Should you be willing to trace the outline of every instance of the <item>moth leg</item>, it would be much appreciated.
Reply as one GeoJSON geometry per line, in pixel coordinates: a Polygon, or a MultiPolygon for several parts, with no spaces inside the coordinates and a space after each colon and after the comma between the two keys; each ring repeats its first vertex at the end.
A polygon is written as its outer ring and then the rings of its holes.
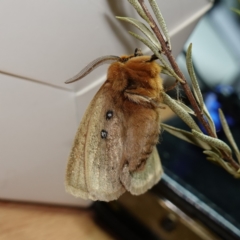
{"type": "Polygon", "coordinates": [[[146,105],[151,104],[153,107],[158,108],[160,107],[158,103],[156,102],[158,102],[157,98],[156,100],[148,96],[149,95],[150,95],[148,91],[146,91],[146,89],[141,88],[140,90],[139,88],[137,89],[125,90],[124,95],[130,100],[138,104],[146,105]]]}
{"type": "Polygon", "coordinates": [[[177,80],[175,80],[174,84],[170,85],[172,86],[167,87],[165,91],[167,92],[174,89],[174,88],[178,86],[179,81],[177,80]]]}
{"type": "Polygon", "coordinates": [[[162,109],[166,109],[166,106],[160,103],[158,106],[158,108],[162,109]]]}

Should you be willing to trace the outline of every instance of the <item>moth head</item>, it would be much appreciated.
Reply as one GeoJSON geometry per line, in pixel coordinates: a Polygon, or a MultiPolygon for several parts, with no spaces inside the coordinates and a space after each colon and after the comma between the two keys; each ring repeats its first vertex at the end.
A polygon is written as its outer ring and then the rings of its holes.
{"type": "Polygon", "coordinates": [[[150,56],[148,55],[143,55],[140,49],[136,49],[134,55],[126,56],[125,55],[120,57],[121,58],[117,61],[124,64],[124,68],[127,70],[133,71],[144,74],[144,73],[151,77],[155,77],[159,75],[161,71],[161,67],[154,61],[158,59],[155,55],[150,56]]]}

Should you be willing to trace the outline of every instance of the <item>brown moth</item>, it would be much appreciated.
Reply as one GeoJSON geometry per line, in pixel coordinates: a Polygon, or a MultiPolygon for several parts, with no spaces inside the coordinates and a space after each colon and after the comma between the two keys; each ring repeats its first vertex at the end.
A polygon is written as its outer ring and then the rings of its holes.
{"type": "Polygon", "coordinates": [[[67,191],[77,197],[94,200],[108,201],[115,200],[126,191],[136,195],[142,194],[158,182],[162,174],[162,168],[156,146],[160,132],[160,105],[162,101],[162,90],[163,92],[162,80],[159,75],[161,70],[160,66],[153,60],[156,58],[149,56],[143,56],[140,50],[136,49],[134,55],[118,57],[114,56],[107,56],[99,58],[94,61],[73,78],[69,79],[66,83],[70,83],[78,80],[85,76],[101,64],[107,62],[112,62],[108,70],[107,79],[96,94],[87,109],[81,122],[75,138],[70,156],[68,161],[65,186],[67,191]]]}

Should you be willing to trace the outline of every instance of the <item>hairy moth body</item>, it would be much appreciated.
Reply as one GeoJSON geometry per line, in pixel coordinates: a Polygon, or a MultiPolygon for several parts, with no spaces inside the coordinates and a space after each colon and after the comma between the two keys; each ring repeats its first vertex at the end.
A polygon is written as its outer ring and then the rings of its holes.
{"type": "Polygon", "coordinates": [[[77,132],[68,162],[65,182],[66,190],[75,196],[87,199],[109,201],[116,199],[127,190],[136,195],[142,194],[159,181],[162,173],[162,168],[156,146],[160,132],[160,105],[162,101],[162,94],[163,88],[160,76],[161,67],[152,60],[151,56],[142,56],[139,52],[135,55],[118,57],[110,56],[104,57],[97,60],[92,63],[85,69],[66,83],[75,81],[86,75],[106,59],[114,61],[110,66],[108,70],[107,79],[100,89],[94,97],[84,115],[77,132]]]}

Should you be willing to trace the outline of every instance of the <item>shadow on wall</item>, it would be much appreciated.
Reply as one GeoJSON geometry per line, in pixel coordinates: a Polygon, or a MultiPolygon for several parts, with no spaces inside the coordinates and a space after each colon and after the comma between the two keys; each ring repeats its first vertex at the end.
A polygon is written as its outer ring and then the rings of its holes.
{"type": "Polygon", "coordinates": [[[144,45],[134,38],[129,35],[129,39],[125,34],[122,34],[122,32],[126,33],[129,31],[138,32],[138,30],[130,24],[122,21],[117,20],[113,21],[112,16],[115,18],[115,16],[121,16],[126,17],[130,16],[134,18],[136,15],[135,9],[128,3],[124,3],[123,1],[118,1],[106,0],[108,3],[110,10],[109,14],[105,14],[105,18],[107,23],[109,24],[110,28],[112,31],[116,36],[124,47],[125,47],[127,52],[122,54],[129,54],[133,53],[135,48],[140,47],[144,48],[144,45]],[[128,7],[128,9],[125,8],[128,7]],[[134,45],[134,50],[133,48],[134,45]]]}

